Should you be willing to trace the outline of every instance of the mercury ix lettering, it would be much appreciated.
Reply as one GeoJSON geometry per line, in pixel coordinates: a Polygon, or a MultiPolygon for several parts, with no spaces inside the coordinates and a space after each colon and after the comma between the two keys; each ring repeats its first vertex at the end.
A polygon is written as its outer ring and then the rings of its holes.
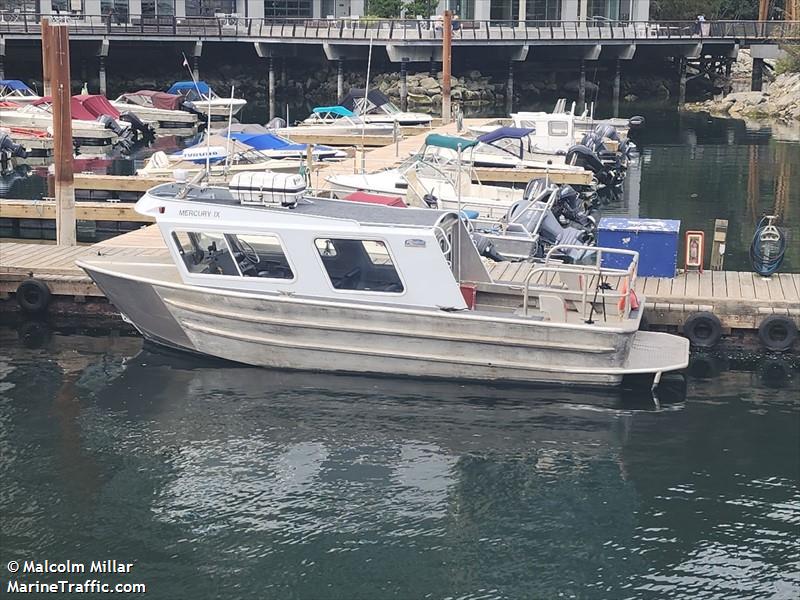
{"type": "Polygon", "coordinates": [[[219,211],[204,210],[192,209],[181,209],[177,212],[179,216],[191,217],[200,218],[221,218],[221,212],[219,211]]]}

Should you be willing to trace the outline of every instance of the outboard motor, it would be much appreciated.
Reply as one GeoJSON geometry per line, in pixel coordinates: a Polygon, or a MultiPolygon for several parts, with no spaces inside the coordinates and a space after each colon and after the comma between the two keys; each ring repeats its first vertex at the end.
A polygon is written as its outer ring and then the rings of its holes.
{"type": "Polygon", "coordinates": [[[27,151],[22,145],[15,143],[9,135],[5,133],[0,133],[0,152],[4,156],[10,158],[14,157],[25,158],[27,157],[27,151]]]}
{"type": "Polygon", "coordinates": [[[534,178],[528,182],[522,196],[524,200],[532,201],[542,194],[547,188],[553,185],[547,183],[546,179],[542,178],[534,178]]]}
{"type": "Polygon", "coordinates": [[[134,113],[130,111],[127,111],[120,114],[120,120],[128,122],[133,130],[140,134],[143,139],[151,140],[155,138],[155,129],[150,125],[144,122],[134,113]]]}
{"type": "Polygon", "coordinates": [[[477,233],[472,233],[471,236],[472,240],[480,255],[496,262],[500,262],[508,260],[500,254],[492,242],[487,237],[477,233]]]}
{"type": "Polygon", "coordinates": [[[600,123],[595,126],[594,131],[595,134],[600,137],[601,140],[605,138],[616,141],[619,141],[620,137],[618,132],[614,126],[610,124],[606,123],[600,123]]]}
{"type": "Polygon", "coordinates": [[[285,128],[287,125],[286,121],[280,117],[275,117],[267,123],[266,128],[272,130],[285,128]]]}
{"type": "MultiPolygon", "coordinates": [[[[586,246],[593,239],[588,233],[581,229],[573,227],[563,227],[545,202],[539,201],[528,201],[522,200],[513,204],[509,211],[509,220],[514,216],[514,222],[523,226],[532,235],[538,234],[542,249],[558,244],[586,246]]],[[[573,260],[578,260],[585,252],[581,250],[567,250],[564,255],[573,260]]]]}
{"type": "Polygon", "coordinates": [[[560,220],[563,225],[567,225],[571,222],[577,225],[593,236],[596,230],[597,224],[597,216],[594,211],[587,207],[586,203],[575,189],[568,185],[564,185],[559,189],[556,201],[553,207],[553,213],[560,220]]]}
{"type": "Polygon", "coordinates": [[[603,163],[592,149],[582,144],[577,144],[569,148],[565,157],[566,164],[580,166],[592,172],[597,178],[599,182],[605,185],[611,185],[613,178],[603,163]]]}
{"type": "Polygon", "coordinates": [[[99,115],[96,120],[104,125],[105,128],[111,130],[116,134],[121,137],[124,135],[124,129],[116,121],[116,120],[107,115],[99,115]]]}

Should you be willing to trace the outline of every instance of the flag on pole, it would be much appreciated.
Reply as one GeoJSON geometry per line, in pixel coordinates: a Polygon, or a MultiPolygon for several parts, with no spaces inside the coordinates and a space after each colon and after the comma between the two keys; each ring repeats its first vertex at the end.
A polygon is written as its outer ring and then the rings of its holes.
{"type": "Polygon", "coordinates": [[[187,59],[185,55],[183,57],[183,61],[182,66],[188,69],[190,66],[187,59]]]}

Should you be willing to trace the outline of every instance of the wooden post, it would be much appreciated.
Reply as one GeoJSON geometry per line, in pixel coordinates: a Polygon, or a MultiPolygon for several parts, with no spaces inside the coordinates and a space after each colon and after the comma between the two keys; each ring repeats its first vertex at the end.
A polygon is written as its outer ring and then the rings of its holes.
{"type": "Polygon", "coordinates": [[[51,94],[50,78],[50,67],[48,62],[50,55],[49,45],[50,43],[50,37],[48,33],[49,25],[49,20],[44,18],[40,22],[41,28],[42,50],[42,66],[43,88],[43,95],[48,96],[51,94]]]}
{"type": "Polygon", "coordinates": [[[71,91],[69,37],[68,25],[49,25],[43,29],[49,39],[48,48],[50,55],[44,59],[49,65],[51,79],[54,149],[56,220],[56,239],[58,245],[76,246],[76,233],[75,196],[73,174],[73,146],[71,108],[71,91]]]}
{"type": "Polygon", "coordinates": [[[728,225],[728,221],[723,219],[716,219],[715,223],[710,262],[710,270],[719,271],[723,270],[726,238],[728,225]]]}
{"type": "Polygon", "coordinates": [[[442,123],[446,125],[450,123],[451,119],[451,58],[452,36],[452,11],[446,10],[444,14],[443,27],[443,72],[442,95],[442,123]]]}

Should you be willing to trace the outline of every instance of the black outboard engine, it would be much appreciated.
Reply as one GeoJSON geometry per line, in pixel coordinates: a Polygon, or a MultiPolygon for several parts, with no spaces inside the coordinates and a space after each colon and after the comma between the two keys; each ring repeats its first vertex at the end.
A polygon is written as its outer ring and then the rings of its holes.
{"type": "Polygon", "coordinates": [[[123,136],[125,131],[116,121],[116,120],[107,115],[99,115],[96,120],[104,125],[105,128],[111,130],[116,134],[121,137],[123,136]]]}
{"type": "Polygon", "coordinates": [[[601,184],[610,185],[613,180],[613,178],[603,163],[592,149],[582,144],[576,144],[569,148],[565,157],[566,164],[580,166],[592,172],[601,184]]]}
{"type": "Polygon", "coordinates": [[[107,115],[100,115],[96,120],[101,123],[108,129],[117,134],[118,138],[114,145],[118,147],[124,152],[129,152],[133,147],[136,135],[132,128],[123,128],[114,119],[107,115]]]}
{"type": "Polygon", "coordinates": [[[501,262],[507,260],[506,258],[499,253],[494,245],[487,237],[477,233],[472,233],[471,236],[472,240],[480,255],[496,262],[501,262]]]}
{"type": "Polygon", "coordinates": [[[4,133],[0,133],[0,153],[9,158],[16,157],[23,158],[27,158],[27,151],[23,146],[14,142],[8,134],[4,133]]]}
{"type": "Polygon", "coordinates": [[[548,188],[548,184],[545,178],[533,178],[527,184],[522,197],[525,200],[531,201],[537,198],[542,192],[548,188]]]}
{"type": "Polygon", "coordinates": [[[130,111],[127,111],[120,114],[120,120],[124,121],[129,123],[134,131],[141,135],[143,139],[151,140],[155,138],[155,129],[150,125],[144,122],[134,113],[130,111]]]}
{"type": "Polygon", "coordinates": [[[595,126],[594,131],[595,134],[600,137],[601,140],[606,138],[615,141],[619,141],[620,137],[618,132],[614,126],[610,124],[606,123],[600,123],[595,126]]]}
{"type": "Polygon", "coordinates": [[[553,213],[563,225],[567,225],[571,222],[583,229],[594,237],[596,230],[598,217],[597,212],[591,209],[577,191],[569,185],[564,185],[559,189],[557,198],[553,208],[553,213]]]}

